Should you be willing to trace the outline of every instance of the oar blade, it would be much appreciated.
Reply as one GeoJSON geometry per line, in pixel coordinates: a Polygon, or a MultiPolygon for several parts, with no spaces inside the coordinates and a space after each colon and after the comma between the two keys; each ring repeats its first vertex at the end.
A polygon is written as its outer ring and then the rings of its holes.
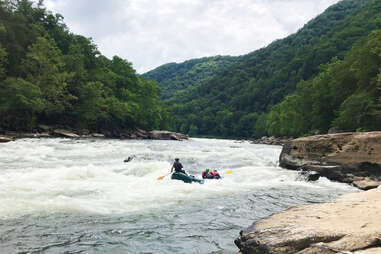
{"type": "Polygon", "coordinates": [[[226,174],[232,174],[234,172],[231,170],[229,170],[224,173],[226,174]]]}
{"type": "Polygon", "coordinates": [[[163,180],[165,176],[161,176],[156,179],[158,180],[163,180]]]}

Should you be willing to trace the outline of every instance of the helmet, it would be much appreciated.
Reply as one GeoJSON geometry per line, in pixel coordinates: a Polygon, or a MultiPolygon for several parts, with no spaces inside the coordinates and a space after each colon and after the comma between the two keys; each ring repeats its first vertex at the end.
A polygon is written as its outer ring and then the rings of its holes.
{"type": "Polygon", "coordinates": [[[210,169],[208,168],[206,168],[207,173],[210,169]]]}
{"type": "Polygon", "coordinates": [[[179,161],[179,158],[175,158],[175,161],[179,161]]]}

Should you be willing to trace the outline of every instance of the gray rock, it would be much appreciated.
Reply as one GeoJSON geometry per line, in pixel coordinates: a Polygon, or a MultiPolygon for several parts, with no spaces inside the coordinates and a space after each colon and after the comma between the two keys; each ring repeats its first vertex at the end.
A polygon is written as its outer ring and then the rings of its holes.
{"type": "Polygon", "coordinates": [[[67,130],[59,129],[57,129],[52,132],[57,135],[62,137],[73,138],[79,138],[80,136],[71,132],[67,130]]]}
{"type": "Polygon", "coordinates": [[[187,140],[188,138],[188,136],[184,134],[172,132],[166,131],[161,131],[156,130],[149,132],[149,136],[151,139],[164,140],[187,140]]]}
{"type": "Polygon", "coordinates": [[[0,143],[4,143],[9,142],[14,140],[14,138],[9,136],[0,136],[0,143]]]}
{"type": "Polygon", "coordinates": [[[322,176],[329,178],[329,179],[346,183],[354,183],[356,177],[356,182],[362,182],[362,184],[354,184],[363,189],[367,189],[371,186],[378,187],[374,183],[381,180],[381,132],[369,132],[367,133],[343,133],[313,136],[295,139],[286,143],[283,147],[279,161],[280,166],[289,169],[298,170],[302,168],[309,171],[316,171],[322,176]],[[372,178],[372,184],[363,185],[365,178],[372,178]]]}
{"type": "Polygon", "coordinates": [[[283,212],[271,216],[254,224],[246,229],[242,230],[239,237],[234,241],[242,254],[346,254],[372,254],[381,253],[381,232],[380,227],[381,215],[380,211],[381,207],[381,186],[379,188],[363,192],[348,194],[333,202],[313,205],[293,207],[283,212]]]}

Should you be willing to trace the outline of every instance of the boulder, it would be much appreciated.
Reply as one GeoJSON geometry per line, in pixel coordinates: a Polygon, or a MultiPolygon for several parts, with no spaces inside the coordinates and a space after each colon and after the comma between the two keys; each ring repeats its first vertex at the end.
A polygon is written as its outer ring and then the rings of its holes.
{"type": "Polygon", "coordinates": [[[294,207],[256,223],[241,232],[235,243],[239,248],[242,254],[328,254],[340,253],[363,254],[380,253],[381,241],[381,229],[380,225],[381,217],[381,187],[373,190],[346,195],[335,201],[329,203],[304,206],[294,207]]]}
{"type": "Polygon", "coordinates": [[[154,131],[149,132],[149,136],[151,139],[162,140],[187,140],[188,138],[188,136],[184,134],[178,133],[173,132],[165,131],[154,130],[154,131]]]}
{"type": "Polygon", "coordinates": [[[306,181],[315,181],[319,180],[320,176],[320,174],[318,172],[314,171],[309,171],[303,170],[299,172],[299,174],[300,178],[306,181]]]}
{"type": "Polygon", "coordinates": [[[144,139],[148,139],[150,135],[151,134],[147,133],[147,131],[140,129],[138,129],[131,135],[135,134],[136,137],[144,139]]]}
{"type": "Polygon", "coordinates": [[[72,138],[79,138],[80,136],[71,132],[67,130],[61,129],[57,129],[53,131],[53,133],[61,137],[72,138]]]}
{"type": "Polygon", "coordinates": [[[97,133],[93,133],[89,136],[91,136],[95,138],[103,138],[106,136],[103,134],[97,133]]]}
{"type": "Polygon", "coordinates": [[[14,140],[14,138],[9,136],[0,136],[0,143],[4,143],[9,142],[14,140]]]}
{"type": "MultiPolygon", "coordinates": [[[[353,184],[355,180],[358,182],[371,180],[373,183],[381,181],[381,132],[368,132],[366,133],[343,133],[319,135],[295,139],[286,143],[283,147],[279,161],[280,166],[285,168],[297,170],[303,168],[307,170],[318,172],[322,176],[324,176],[332,180],[353,184]]],[[[359,187],[363,186],[362,184],[358,184],[359,187]]],[[[373,185],[376,187],[379,185],[373,185]]]]}
{"type": "Polygon", "coordinates": [[[50,134],[47,132],[40,132],[42,133],[37,132],[35,133],[19,133],[17,134],[17,138],[45,138],[50,137],[50,134]]]}

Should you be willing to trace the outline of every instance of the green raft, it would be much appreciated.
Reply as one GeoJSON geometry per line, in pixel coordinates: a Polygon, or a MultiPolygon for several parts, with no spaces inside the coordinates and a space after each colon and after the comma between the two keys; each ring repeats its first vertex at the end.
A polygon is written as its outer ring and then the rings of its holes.
{"type": "Polygon", "coordinates": [[[199,179],[191,175],[187,175],[183,173],[179,172],[174,172],[171,177],[172,180],[181,180],[186,183],[199,182],[197,183],[203,184],[204,182],[204,180],[203,179],[199,179]]]}

